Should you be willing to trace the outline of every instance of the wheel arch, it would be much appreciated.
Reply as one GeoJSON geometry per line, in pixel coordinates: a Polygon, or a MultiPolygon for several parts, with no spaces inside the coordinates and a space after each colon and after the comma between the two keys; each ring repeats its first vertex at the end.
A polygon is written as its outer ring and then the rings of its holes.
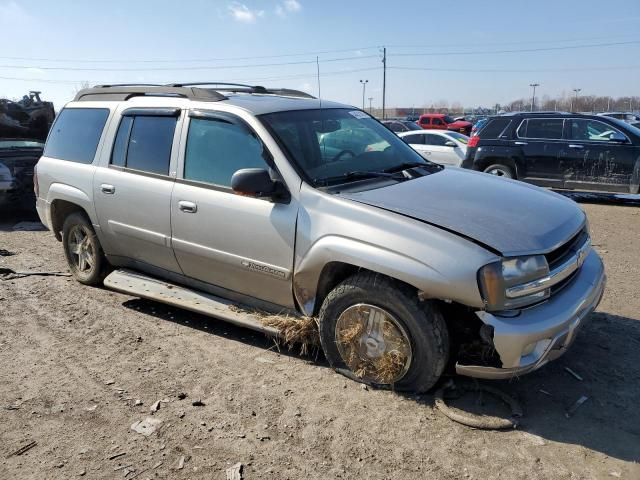
{"type": "MultiPolygon", "coordinates": [[[[295,271],[293,281],[294,297],[305,315],[316,315],[327,295],[336,285],[357,272],[367,271],[385,276],[408,285],[420,292],[431,285],[445,286],[447,282],[438,272],[427,265],[414,259],[395,252],[341,237],[324,237],[313,246],[299,263],[295,271]]],[[[442,288],[435,288],[436,292],[442,288]]]]}
{"type": "Polygon", "coordinates": [[[84,214],[92,224],[96,224],[93,206],[90,198],[84,191],[66,184],[54,183],[49,187],[47,201],[49,204],[51,225],[51,229],[54,234],[56,239],[60,241],[62,228],[65,218],[72,213],[76,212],[80,212],[84,214]]]}

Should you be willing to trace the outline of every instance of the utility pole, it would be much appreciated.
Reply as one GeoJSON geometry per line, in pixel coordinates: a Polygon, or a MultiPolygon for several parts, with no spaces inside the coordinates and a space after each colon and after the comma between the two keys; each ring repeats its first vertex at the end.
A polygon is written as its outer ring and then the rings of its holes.
{"type": "Polygon", "coordinates": [[[533,113],[535,106],[535,97],[536,87],[540,86],[541,85],[537,83],[533,83],[529,86],[533,88],[532,100],[531,105],[531,110],[533,113]]]}
{"type": "Polygon", "coordinates": [[[386,102],[386,47],[383,47],[383,56],[382,60],[383,66],[383,78],[382,101],[382,120],[386,119],[386,114],[385,110],[386,102]]]}
{"type": "Polygon", "coordinates": [[[578,95],[581,90],[581,88],[576,88],[572,90],[575,92],[575,106],[572,101],[571,110],[574,111],[574,105],[576,109],[577,107],[578,95]]]}
{"type": "Polygon", "coordinates": [[[368,97],[369,103],[369,112],[371,116],[372,114],[372,101],[374,97],[368,97]]]}
{"type": "Polygon", "coordinates": [[[368,83],[368,79],[366,80],[360,80],[360,84],[361,83],[363,88],[362,97],[362,110],[365,110],[365,96],[366,84],[368,83]]]}

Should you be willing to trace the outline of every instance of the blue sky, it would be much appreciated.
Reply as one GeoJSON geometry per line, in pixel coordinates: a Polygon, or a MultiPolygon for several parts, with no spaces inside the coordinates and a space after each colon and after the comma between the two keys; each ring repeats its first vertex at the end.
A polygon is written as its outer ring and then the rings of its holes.
{"type": "Polygon", "coordinates": [[[530,82],[541,83],[537,95],[559,95],[579,86],[584,94],[623,96],[640,94],[640,0],[538,0],[534,2],[497,0],[441,2],[418,1],[300,0],[186,0],[72,1],[0,0],[0,96],[18,97],[32,89],[39,89],[59,107],[69,100],[81,83],[199,81],[203,80],[232,81],[296,88],[317,94],[315,58],[319,56],[322,97],[357,105],[362,103],[361,79],[369,79],[366,96],[373,97],[373,107],[380,106],[382,95],[381,45],[388,46],[387,106],[427,106],[438,101],[459,102],[465,106],[490,105],[530,96],[530,82]]]}

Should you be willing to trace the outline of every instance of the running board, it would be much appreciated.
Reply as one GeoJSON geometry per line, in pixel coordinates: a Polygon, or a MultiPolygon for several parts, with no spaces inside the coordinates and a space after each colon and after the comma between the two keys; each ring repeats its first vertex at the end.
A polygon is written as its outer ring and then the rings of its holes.
{"type": "Polygon", "coordinates": [[[258,316],[243,310],[230,301],[204,292],[169,283],[159,279],[126,269],[113,270],[104,280],[105,287],[123,293],[167,304],[226,321],[235,325],[252,329],[275,337],[279,335],[278,329],[263,325],[258,316]]]}

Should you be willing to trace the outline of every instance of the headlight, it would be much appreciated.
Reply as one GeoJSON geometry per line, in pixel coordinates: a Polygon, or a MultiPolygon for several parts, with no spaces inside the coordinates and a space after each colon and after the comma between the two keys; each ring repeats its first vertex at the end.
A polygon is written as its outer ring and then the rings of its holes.
{"type": "Polygon", "coordinates": [[[549,296],[549,289],[538,289],[530,287],[538,280],[545,279],[549,273],[549,268],[545,257],[541,255],[534,256],[506,258],[501,261],[489,264],[480,269],[478,273],[478,281],[482,295],[488,310],[500,310],[518,308],[543,300],[549,296]]]}

